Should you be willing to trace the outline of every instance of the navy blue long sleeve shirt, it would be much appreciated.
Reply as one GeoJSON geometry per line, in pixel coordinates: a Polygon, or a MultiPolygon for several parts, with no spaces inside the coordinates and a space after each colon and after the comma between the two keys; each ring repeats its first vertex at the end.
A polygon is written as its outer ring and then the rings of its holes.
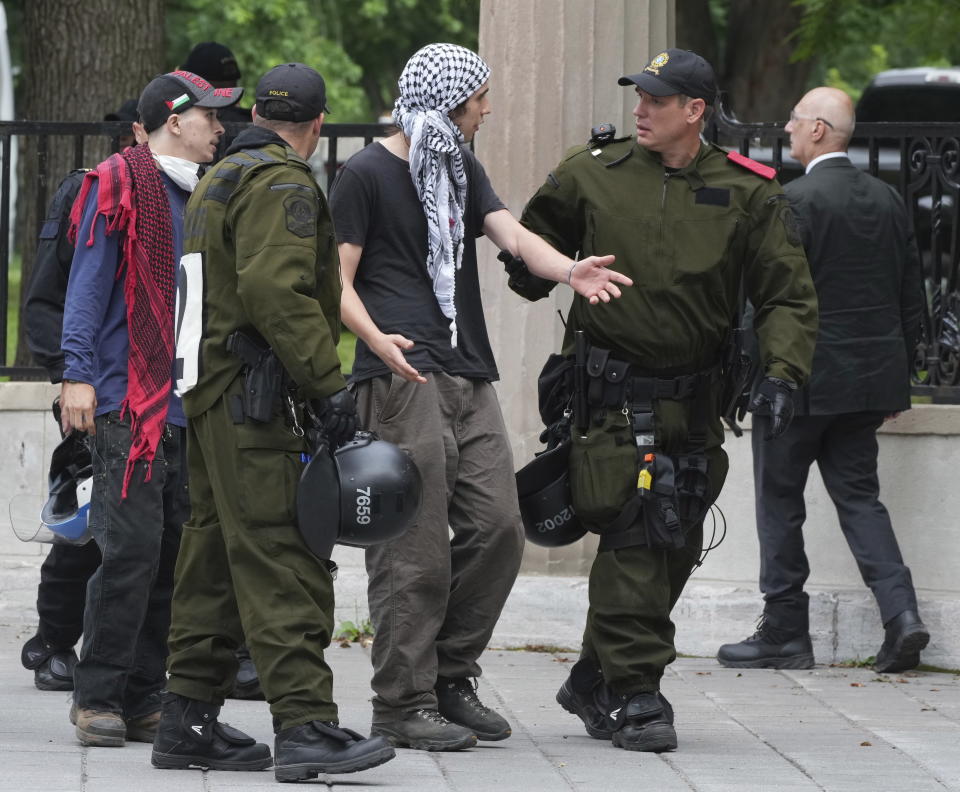
{"type": "MultiPolygon", "coordinates": [[[[118,232],[106,233],[106,218],[102,215],[97,216],[92,245],[87,247],[98,198],[98,185],[96,181],[87,196],[77,237],[77,242],[69,279],[64,312],[62,346],[65,358],[64,378],[91,384],[95,389],[97,401],[96,416],[119,410],[127,392],[129,340],[123,278],[117,278],[122,235],[118,232]]],[[[183,251],[183,213],[189,195],[165,175],[161,174],[173,216],[173,266],[177,266],[183,251]]],[[[171,389],[170,404],[166,422],[181,426],[187,425],[180,400],[171,389]]]]}

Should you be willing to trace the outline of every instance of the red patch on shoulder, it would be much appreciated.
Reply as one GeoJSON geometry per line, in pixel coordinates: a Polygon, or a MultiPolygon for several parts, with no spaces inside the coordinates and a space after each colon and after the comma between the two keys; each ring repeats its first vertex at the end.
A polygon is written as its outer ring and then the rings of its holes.
{"type": "Polygon", "coordinates": [[[727,157],[729,160],[766,179],[771,180],[776,177],[776,169],[762,164],[737,152],[728,152],[727,157]]]}

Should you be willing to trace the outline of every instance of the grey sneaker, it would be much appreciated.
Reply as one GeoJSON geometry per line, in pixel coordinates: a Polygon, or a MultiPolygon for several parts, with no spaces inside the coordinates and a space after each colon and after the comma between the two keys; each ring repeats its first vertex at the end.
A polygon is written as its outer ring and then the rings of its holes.
{"type": "Polygon", "coordinates": [[[467,728],[483,741],[496,741],[508,738],[512,732],[510,724],[496,712],[482,704],[476,695],[476,683],[466,678],[439,677],[435,690],[438,701],[438,711],[446,719],[467,728]]]}
{"type": "Polygon", "coordinates": [[[454,751],[476,746],[477,737],[471,730],[448,720],[435,710],[418,709],[410,712],[403,713],[401,719],[384,722],[374,722],[371,727],[371,735],[379,735],[385,737],[393,746],[432,751],[454,751]]]}

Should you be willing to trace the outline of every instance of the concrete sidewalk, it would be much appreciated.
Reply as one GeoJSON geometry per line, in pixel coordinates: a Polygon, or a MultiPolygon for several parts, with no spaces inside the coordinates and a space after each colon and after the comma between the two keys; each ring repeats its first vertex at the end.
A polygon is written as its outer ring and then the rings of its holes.
{"type": "MultiPolygon", "coordinates": [[[[713,659],[682,658],[669,668],[662,689],[677,711],[678,751],[661,755],[629,753],[588,737],[577,720],[555,704],[554,696],[575,657],[569,654],[489,649],[481,660],[486,672],[479,682],[481,698],[511,720],[515,732],[507,742],[484,743],[470,751],[440,754],[401,750],[392,762],[362,773],[321,778],[311,784],[355,790],[525,792],[562,790],[743,791],[826,790],[830,792],[960,790],[960,676],[934,673],[880,675],[865,669],[818,666],[812,671],[737,671],[720,668],[713,659]]],[[[121,749],[83,748],[68,721],[69,694],[37,691],[19,661],[19,649],[32,628],[0,625],[0,790],[15,792],[217,792],[278,789],[271,773],[161,771],[151,767],[149,745],[132,743],[121,749]]],[[[369,687],[370,663],[367,651],[354,644],[347,648],[331,648],[327,655],[336,675],[335,691],[344,725],[366,732],[370,724],[369,687]]],[[[263,702],[227,701],[221,717],[272,746],[270,716],[263,702]]]]}

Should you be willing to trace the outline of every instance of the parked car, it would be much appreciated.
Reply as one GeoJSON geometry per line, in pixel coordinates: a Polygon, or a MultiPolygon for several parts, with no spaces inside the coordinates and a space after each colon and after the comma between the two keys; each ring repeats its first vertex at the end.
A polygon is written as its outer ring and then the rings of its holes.
{"type": "Polygon", "coordinates": [[[857,122],[901,122],[910,123],[943,122],[960,123],[960,67],[940,68],[926,67],[885,70],[874,76],[862,94],[856,108],[857,122]]]}

